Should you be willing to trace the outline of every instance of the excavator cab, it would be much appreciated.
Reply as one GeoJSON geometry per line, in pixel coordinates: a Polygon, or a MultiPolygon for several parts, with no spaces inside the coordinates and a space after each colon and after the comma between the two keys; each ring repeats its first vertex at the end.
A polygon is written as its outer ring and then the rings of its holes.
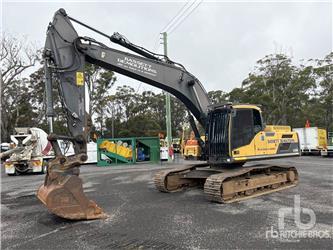
{"type": "Polygon", "coordinates": [[[260,109],[254,105],[238,105],[234,106],[230,103],[225,105],[221,105],[215,106],[209,114],[207,130],[208,137],[207,144],[209,162],[213,164],[222,164],[226,163],[229,164],[235,161],[233,152],[237,154],[237,148],[250,144],[256,134],[263,130],[263,123],[260,109]]]}
{"type": "Polygon", "coordinates": [[[298,175],[297,171],[294,167],[277,165],[263,164],[253,164],[250,166],[241,167],[248,161],[300,155],[297,133],[291,131],[290,126],[282,126],[264,125],[259,107],[255,105],[245,104],[227,104],[225,105],[216,105],[209,108],[206,129],[205,151],[208,162],[203,164],[191,165],[180,168],[168,170],[164,170],[156,174],[154,180],[156,188],[163,192],[173,192],[183,190],[184,188],[196,186],[203,187],[204,192],[209,200],[221,203],[231,203],[271,193],[296,186],[298,182],[298,175]]]}
{"type": "Polygon", "coordinates": [[[263,121],[260,108],[256,105],[244,104],[229,104],[214,106],[209,113],[208,117],[206,150],[209,163],[213,165],[243,165],[246,161],[280,157],[291,156],[298,156],[300,151],[297,133],[291,131],[289,126],[266,126],[263,121]]]}

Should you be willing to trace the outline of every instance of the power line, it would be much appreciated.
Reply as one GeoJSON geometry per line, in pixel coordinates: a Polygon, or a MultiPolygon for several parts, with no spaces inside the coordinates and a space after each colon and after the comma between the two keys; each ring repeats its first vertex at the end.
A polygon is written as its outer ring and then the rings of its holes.
{"type": "MultiPolygon", "coordinates": [[[[171,20],[166,26],[165,24],[165,27],[161,29],[160,33],[163,33],[161,32],[166,31],[170,24],[172,24],[172,22],[179,18],[180,15],[185,8],[190,2],[186,2],[182,7],[177,13],[171,20]]],[[[195,1],[192,3],[193,4],[195,1]]]]}
{"type": "Polygon", "coordinates": [[[161,29],[154,44],[155,44],[154,50],[155,52],[158,48],[160,44],[160,35],[162,32],[166,32],[170,29],[172,29],[174,24],[178,23],[179,20],[181,20],[185,13],[195,4],[197,0],[195,0],[192,2],[188,1],[183,5],[172,19],[161,29]]]}
{"type": "MultiPolygon", "coordinates": [[[[171,28],[168,32],[169,35],[178,27],[189,17],[189,15],[193,13],[195,9],[196,10],[202,2],[204,0],[200,0],[196,6],[189,12],[188,12],[186,16],[182,19],[181,20],[179,19],[177,20],[180,20],[175,26],[174,24],[173,28],[171,28]]],[[[194,1],[193,3],[195,3],[194,1]]]]}

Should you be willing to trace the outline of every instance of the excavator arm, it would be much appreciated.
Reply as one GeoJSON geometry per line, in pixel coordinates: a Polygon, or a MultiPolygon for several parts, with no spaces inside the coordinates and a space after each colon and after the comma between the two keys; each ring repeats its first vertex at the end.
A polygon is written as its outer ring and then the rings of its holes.
{"type": "MultiPolygon", "coordinates": [[[[47,114],[51,132],[48,138],[54,149],[56,156],[49,164],[44,184],[39,188],[37,196],[47,207],[53,213],[61,217],[72,219],[92,219],[101,218],[105,215],[95,202],[89,201],[83,193],[82,182],[79,176],[79,166],[87,160],[86,145],[91,126],[91,120],[86,101],[84,66],[86,62],[97,65],[164,90],[172,94],[182,101],[188,109],[204,128],[206,124],[207,114],[210,103],[208,96],[200,81],[186,70],[182,65],[172,62],[169,58],[158,55],[131,43],[124,37],[117,33],[109,36],[67,15],[63,8],[56,12],[52,22],[48,27],[44,52],[47,108],[47,114]],[[66,113],[69,136],[62,136],[52,133],[52,120],[54,115],[52,90],[53,86],[57,86],[62,105],[66,113]],[[140,55],[125,52],[111,48],[91,38],[79,36],[73,26],[73,21],[108,38],[112,41],[140,55]],[[69,140],[73,143],[75,155],[67,157],[62,154],[57,139],[69,140]]],[[[196,133],[196,137],[200,137],[192,117],[191,124],[196,133]]]]}

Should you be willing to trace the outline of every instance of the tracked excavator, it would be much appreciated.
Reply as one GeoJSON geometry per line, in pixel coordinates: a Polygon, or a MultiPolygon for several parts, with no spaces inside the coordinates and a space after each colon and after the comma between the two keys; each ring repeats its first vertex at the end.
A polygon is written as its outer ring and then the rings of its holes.
{"type": "Polygon", "coordinates": [[[173,192],[194,186],[202,187],[209,200],[228,203],[250,198],[295,186],[299,180],[297,170],[291,166],[257,164],[247,167],[242,167],[247,161],[294,156],[298,156],[300,152],[297,133],[292,132],[289,126],[269,126],[264,124],[260,109],[257,105],[243,104],[228,104],[211,105],[208,95],[199,80],[181,65],[162,55],[156,54],[132,43],[118,32],[110,36],[71,17],[63,9],[59,9],[48,27],[44,51],[46,88],[47,114],[51,132],[48,137],[57,156],[49,164],[44,184],[38,189],[37,196],[54,215],[73,220],[105,218],[106,214],[95,202],[88,199],[83,192],[82,182],[79,176],[79,166],[87,160],[87,140],[92,124],[86,103],[85,79],[84,70],[85,63],[94,64],[167,91],[182,101],[191,114],[190,123],[205,156],[206,162],[158,172],[154,178],[156,188],[163,192],[173,192]],[[69,134],[65,136],[52,133],[52,121],[54,114],[52,88],[57,87],[67,119],[69,134]],[[72,23],[81,25],[109,39],[115,43],[135,53],[130,53],[111,48],[92,38],[79,36],[72,23]],[[57,140],[68,140],[73,143],[75,154],[71,156],[64,156],[61,152],[57,140]],[[201,140],[194,118],[206,129],[205,140],[201,140]]]}

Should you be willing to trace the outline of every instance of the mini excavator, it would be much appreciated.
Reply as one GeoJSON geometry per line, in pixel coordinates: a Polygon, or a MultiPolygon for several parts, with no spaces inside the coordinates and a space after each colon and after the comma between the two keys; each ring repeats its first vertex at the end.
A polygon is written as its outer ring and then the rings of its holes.
{"type": "Polygon", "coordinates": [[[71,17],[63,9],[59,9],[48,27],[44,51],[47,112],[48,121],[50,125],[54,115],[52,89],[57,86],[62,106],[66,115],[69,135],[63,136],[52,133],[52,126],[48,137],[56,156],[49,164],[44,183],[38,190],[37,195],[51,213],[64,218],[76,220],[105,218],[106,214],[95,202],[88,199],[83,192],[82,182],[79,176],[79,166],[87,160],[87,141],[92,124],[86,103],[86,99],[84,67],[86,63],[94,64],[167,91],[183,102],[191,114],[190,123],[207,162],[158,172],[154,178],[155,187],[162,192],[173,192],[195,186],[202,187],[209,200],[222,203],[230,203],[285,189],[298,185],[298,171],[292,166],[261,164],[243,167],[247,161],[296,156],[300,154],[298,135],[288,126],[268,126],[263,123],[261,110],[257,105],[245,104],[228,104],[211,105],[208,95],[199,80],[185,69],[181,64],[171,61],[168,57],[154,53],[132,43],[118,32],[110,36],[71,17]],[[111,48],[92,38],[79,36],[73,26],[73,21],[109,39],[113,42],[135,53],[129,53],[111,48]],[[57,140],[67,140],[73,142],[75,154],[70,156],[63,156],[57,140]],[[201,140],[193,116],[206,129],[205,140],[201,140]]]}

